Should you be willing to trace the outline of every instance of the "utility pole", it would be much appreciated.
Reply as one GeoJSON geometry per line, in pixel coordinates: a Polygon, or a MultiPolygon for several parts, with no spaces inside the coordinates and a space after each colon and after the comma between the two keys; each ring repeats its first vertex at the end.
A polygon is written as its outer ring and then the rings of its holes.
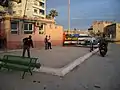
{"type": "Polygon", "coordinates": [[[22,17],[25,17],[27,5],[28,0],[26,0],[24,12],[24,16],[22,17]]]}
{"type": "Polygon", "coordinates": [[[68,31],[70,34],[70,0],[68,0],[68,31]]]}

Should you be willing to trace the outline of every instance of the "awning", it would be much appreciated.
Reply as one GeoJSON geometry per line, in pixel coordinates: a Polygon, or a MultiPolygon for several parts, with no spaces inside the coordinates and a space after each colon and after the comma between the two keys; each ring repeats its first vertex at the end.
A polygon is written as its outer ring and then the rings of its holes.
{"type": "Polygon", "coordinates": [[[19,22],[21,20],[17,19],[11,19],[11,22],[19,22]]]}
{"type": "Polygon", "coordinates": [[[20,20],[23,21],[25,23],[35,23],[37,21],[33,20],[20,20]]]}

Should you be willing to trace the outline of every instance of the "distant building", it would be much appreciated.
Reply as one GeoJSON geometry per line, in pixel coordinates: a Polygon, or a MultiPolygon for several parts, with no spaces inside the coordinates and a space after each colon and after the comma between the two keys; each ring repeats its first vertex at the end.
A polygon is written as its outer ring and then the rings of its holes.
{"type": "Polygon", "coordinates": [[[8,49],[15,49],[22,48],[22,39],[29,36],[30,35],[32,35],[32,37],[34,45],[35,48],[39,48],[44,46],[44,39],[46,35],[51,36],[52,44],[53,45],[62,45],[63,43],[63,26],[57,25],[55,24],[55,20],[53,19],[40,19],[28,18],[18,17],[14,17],[9,15],[5,15],[0,18],[0,50],[1,49],[5,48],[4,47],[8,49]],[[3,44],[1,44],[1,41],[2,43],[4,39],[5,41],[5,43],[3,44]]]}
{"type": "Polygon", "coordinates": [[[110,39],[120,40],[120,23],[115,23],[110,25],[109,25],[105,27],[104,31],[108,37],[112,38],[110,39]]]}
{"type": "Polygon", "coordinates": [[[9,8],[9,13],[10,11],[12,15],[19,16],[33,17],[40,18],[45,18],[46,16],[46,0],[21,0],[21,3],[11,2],[12,7],[13,6],[10,10],[9,8]]]}
{"type": "Polygon", "coordinates": [[[100,32],[104,32],[104,28],[107,26],[112,24],[114,22],[104,21],[94,21],[92,25],[93,32],[96,34],[96,33],[100,32]]]}

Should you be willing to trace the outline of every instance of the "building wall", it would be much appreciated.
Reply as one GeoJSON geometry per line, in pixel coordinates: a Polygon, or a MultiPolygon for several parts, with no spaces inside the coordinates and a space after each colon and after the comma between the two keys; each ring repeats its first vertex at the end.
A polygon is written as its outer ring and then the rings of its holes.
{"type": "Polygon", "coordinates": [[[102,22],[95,22],[93,25],[93,32],[96,33],[99,31],[102,32],[103,30],[104,25],[103,24],[102,22]]]}
{"type": "Polygon", "coordinates": [[[4,23],[1,19],[0,21],[0,37],[4,37],[4,29],[3,26],[4,28],[4,23]]]}
{"type": "Polygon", "coordinates": [[[109,38],[111,34],[113,36],[110,38],[115,39],[116,37],[116,30],[117,32],[116,28],[116,24],[112,24],[107,26],[104,28],[105,35],[106,34],[109,38]]]}
{"type": "MultiPolygon", "coordinates": [[[[46,16],[46,0],[36,0],[44,3],[44,7],[42,7],[38,5],[36,5],[34,4],[35,0],[27,0],[27,2],[26,4],[26,0],[22,0],[22,2],[18,4],[15,2],[11,2],[15,5],[13,7],[13,11],[17,12],[13,14],[19,16],[23,16],[24,14],[28,17],[41,17],[45,18],[46,16]],[[34,9],[39,9],[44,10],[45,14],[44,12],[44,15],[37,13],[39,14],[35,14],[34,11],[34,9]],[[26,11],[25,8],[25,4],[26,6],[26,11]]],[[[37,4],[38,4],[38,3],[37,2],[37,4]]],[[[39,12],[39,11],[38,10],[38,12],[39,12]]]]}
{"type": "Polygon", "coordinates": [[[7,35],[7,48],[10,49],[22,48],[23,43],[22,42],[23,38],[28,37],[30,35],[32,35],[32,37],[35,49],[36,48],[40,48],[44,46],[44,39],[46,35],[51,36],[52,45],[62,45],[63,43],[63,27],[59,25],[55,25],[54,23],[50,22],[45,24],[44,27],[44,32],[43,34],[39,34],[39,27],[37,27],[33,22],[34,28],[35,31],[31,34],[26,34],[22,33],[24,32],[22,28],[21,28],[23,24],[21,23],[23,22],[19,22],[18,33],[16,34],[11,34],[11,27],[10,23],[11,23],[9,19],[7,19],[3,22],[5,23],[5,28],[7,35]]]}
{"type": "Polygon", "coordinates": [[[118,22],[116,25],[116,40],[120,40],[120,24],[118,22]]]}
{"type": "Polygon", "coordinates": [[[104,32],[104,28],[109,25],[113,23],[112,22],[104,21],[95,21],[95,23],[94,21],[92,25],[93,27],[93,32],[96,33],[99,31],[102,32],[104,32]]]}
{"type": "Polygon", "coordinates": [[[120,40],[120,24],[119,23],[115,23],[115,24],[110,25],[105,28],[105,32],[109,37],[111,33],[112,36],[112,39],[115,39],[116,41],[120,40]]]}
{"type": "Polygon", "coordinates": [[[46,35],[50,36],[48,35],[50,35],[52,40],[52,45],[62,45],[63,39],[63,27],[59,25],[51,24],[47,24],[45,28],[46,29],[45,34],[46,35]]]}

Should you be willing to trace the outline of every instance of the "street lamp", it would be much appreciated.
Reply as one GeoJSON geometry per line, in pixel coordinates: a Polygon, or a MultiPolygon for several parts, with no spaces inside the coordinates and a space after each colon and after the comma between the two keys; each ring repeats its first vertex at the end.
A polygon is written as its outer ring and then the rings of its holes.
{"type": "Polygon", "coordinates": [[[68,31],[70,34],[70,0],[68,0],[68,31]]]}
{"type": "Polygon", "coordinates": [[[28,0],[26,0],[24,11],[24,13],[23,17],[25,17],[26,11],[28,0]]]}

